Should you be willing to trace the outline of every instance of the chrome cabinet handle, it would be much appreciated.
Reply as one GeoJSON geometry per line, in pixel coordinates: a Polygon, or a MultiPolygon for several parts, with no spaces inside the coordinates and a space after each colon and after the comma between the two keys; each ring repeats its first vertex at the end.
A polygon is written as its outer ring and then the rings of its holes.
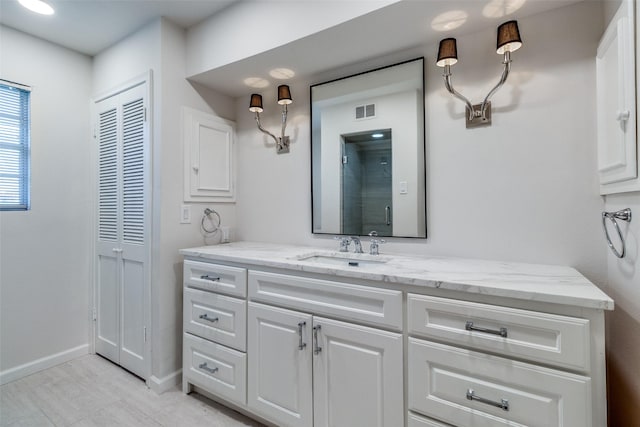
{"type": "Polygon", "coordinates": [[[502,327],[498,330],[493,330],[474,326],[472,321],[467,321],[465,325],[465,329],[469,331],[474,331],[498,335],[504,338],[507,338],[507,328],[502,327]]]}
{"type": "Polygon", "coordinates": [[[219,321],[219,318],[217,317],[213,318],[209,318],[207,314],[205,314],[207,313],[199,315],[199,317],[200,319],[205,320],[209,322],[214,323],[219,321]]]}
{"type": "Polygon", "coordinates": [[[199,369],[206,371],[212,374],[216,373],[219,369],[218,367],[210,368],[208,367],[206,362],[199,365],[199,369]]]}
{"type": "Polygon", "coordinates": [[[299,350],[303,350],[306,346],[306,343],[303,342],[303,327],[306,326],[306,322],[299,322],[298,325],[299,343],[298,348],[299,350]]]}
{"type": "Polygon", "coordinates": [[[391,208],[390,206],[386,206],[385,209],[385,219],[386,225],[391,225],[391,208]]]}
{"type": "Polygon", "coordinates": [[[478,396],[474,394],[474,389],[468,389],[466,395],[467,400],[475,401],[493,406],[503,409],[505,411],[509,411],[509,404],[508,400],[503,398],[500,402],[498,402],[483,398],[478,396]]]}
{"type": "Polygon", "coordinates": [[[114,248],[111,250],[115,253],[122,253],[123,251],[123,249],[121,248],[114,248]]]}
{"type": "Polygon", "coordinates": [[[216,277],[207,275],[202,275],[201,274],[200,279],[205,280],[216,282],[214,281],[220,281],[220,277],[216,277]]]}
{"type": "Polygon", "coordinates": [[[319,330],[320,332],[321,326],[319,325],[313,327],[313,331],[315,344],[314,349],[313,351],[315,355],[318,355],[322,350],[323,349],[319,346],[318,335],[319,330]]]}

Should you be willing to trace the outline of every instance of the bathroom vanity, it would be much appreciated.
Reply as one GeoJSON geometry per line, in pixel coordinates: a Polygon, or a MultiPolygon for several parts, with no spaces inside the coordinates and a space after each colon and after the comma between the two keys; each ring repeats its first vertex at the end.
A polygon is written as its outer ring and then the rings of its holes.
{"type": "Polygon", "coordinates": [[[184,249],[184,299],[183,390],[199,392],[258,419],[280,426],[350,427],[363,426],[409,427],[440,426],[527,426],[600,427],[606,425],[606,401],[604,311],[613,309],[613,301],[573,268],[463,259],[390,255],[375,256],[273,244],[240,242],[222,245],[184,249]]]}

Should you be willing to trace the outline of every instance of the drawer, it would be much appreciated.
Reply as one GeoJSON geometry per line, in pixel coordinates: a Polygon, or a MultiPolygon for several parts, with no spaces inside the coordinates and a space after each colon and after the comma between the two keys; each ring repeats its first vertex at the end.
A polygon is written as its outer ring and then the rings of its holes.
{"type": "Polygon", "coordinates": [[[184,331],[233,348],[242,351],[246,351],[246,301],[221,295],[189,288],[185,288],[183,303],[184,331]]]}
{"type": "Polygon", "coordinates": [[[246,297],[246,269],[196,261],[185,260],[184,265],[184,281],[185,287],[193,288],[221,293],[233,296],[246,297]]]}
{"type": "Polygon", "coordinates": [[[257,271],[249,271],[248,278],[250,299],[279,305],[316,314],[334,316],[349,320],[390,328],[398,331],[402,331],[402,293],[397,291],[309,278],[257,271]]]}
{"type": "Polygon", "coordinates": [[[497,306],[421,295],[408,294],[408,329],[410,334],[500,354],[586,372],[590,371],[590,320],[497,306]],[[502,329],[505,336],[496,334],[502,329]],[[467,330],[467,322],[473,323],[469,327],[467,330]]]}
{"type": "Polygon", "coordinates": [[[246,354],[212,342],[184,333],[183,338],[183,374],[188,382],[202,388],[207,391],[225,398],[230,401],[244,405],[246,404],[246,354]]]}
{"type": "Polygon", "coordinates": [[[575,427],[592,427],[591,412],[590,378],[445,345],[409,338],[408,358],[409,398],[409,409],[428,416],[432,416],[457,426],[512,426],[547,427],[552,426],[575,427]]]}
{"type": "Polygon", "coordinates": [[[448,424],[444,424],[434,420],[425,418],[419,415],[409,412],[408,415],[408,422],[407,426],[410,427],[452,427],[448,424]]]}

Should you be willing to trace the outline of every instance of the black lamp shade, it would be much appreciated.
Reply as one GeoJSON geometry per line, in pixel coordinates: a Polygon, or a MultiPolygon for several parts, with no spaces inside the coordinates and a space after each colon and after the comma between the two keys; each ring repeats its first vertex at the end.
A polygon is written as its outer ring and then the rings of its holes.
{"type": "Polygon", "coordinates": [[[285,85],[280,85],[278,88],[278,104],[283,105],[291,104],[292,103],[292,99],[289,86],[285,85]]]}
{"type": "Polygon", "coordinates": [[[457,61],[457,46],[455,38],[447,38],[440,41],[439,46],[437,59],[436,66],[443,67],[447,65],[454,65],[457,61]]]}
{"type": "Polygon", "coordinates": [[[252,112],[262,112],[263,110],[262,97],[260,94],[252,94],[251,97],[249,110],[252,112]]]}
{"type": "Polygon", "coordinates": [[[513,20],[504,23],[499,26],[497,32],[497,54],[503,54],[506,52],[514,52],[522,46],[522,42],[518,26],[517,21],[513,20]]]}

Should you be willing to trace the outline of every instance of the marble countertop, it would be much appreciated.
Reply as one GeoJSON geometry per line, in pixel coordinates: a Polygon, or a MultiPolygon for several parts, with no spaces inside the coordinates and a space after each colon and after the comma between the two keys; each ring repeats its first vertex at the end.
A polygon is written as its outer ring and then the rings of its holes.
{"type": "Polygon", "coordinates": [[[235,242],[226,244],[183,249],[179,252],[185,256],[217,261],[247,264],[313,273],[327,274],[345,278],[353,278],[465,292],[598,309],[613,310],[614,301],[576,270],[570,267],[456,258],[386,254],[375,256],[364,254],[344,253],[310,247],[278,244],[247,242],[235,242]],[[355,262],[360,261],[358,266],[348,266],[348,260],[338,262],[332,257],[347,257],[355,262]]]}

